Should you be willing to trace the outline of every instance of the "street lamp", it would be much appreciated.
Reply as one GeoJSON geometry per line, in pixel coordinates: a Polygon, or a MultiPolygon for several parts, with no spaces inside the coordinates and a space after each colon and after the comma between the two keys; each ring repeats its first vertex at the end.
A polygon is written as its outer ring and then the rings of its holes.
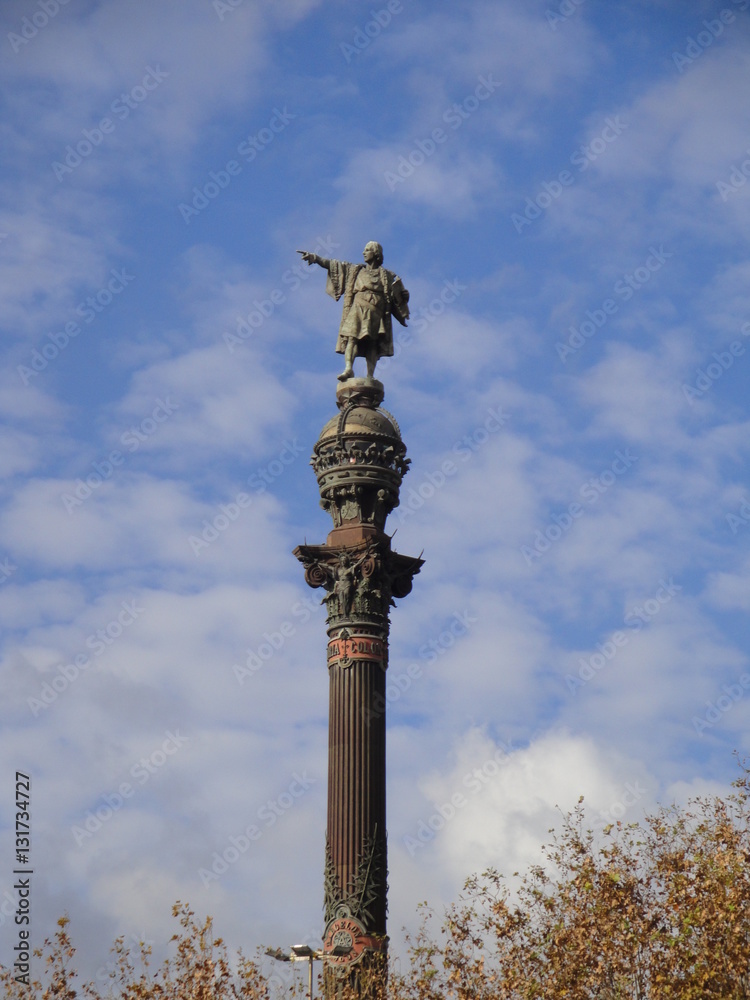
{"type": "Polygon", "coordinates": [[[310,1000],[313,1000],[313,964],[315,960],[323,960],[323,952],[313,950],[310,946],[303,944],[299,944],[291,946],[291,953],[287,955],[281,948],[271,949],[266,949],[266,954],[279,961],[309,961],[308,986],[309,996],[310,1000]]]}
{"type": "Polygon", "coordinates": [[[348,954],[351,948],[336,946],[330,951],[326,953],[320,950],[315,950],[305,944],[291,945],[291,951],[288,955],[279,948],[274,949],[266,948],[266,954],[279,961],[289,962],[309,960],[308,984],[309,998],[313,1000],[313,961],[324,961],[330,957],[348,954]]]}
{"type": "Polygon", "coordinates": [[[309,999],[313,1000],[313,964],[316,959],[322,960],[322,952],[316,952],[310,946],[303,944],[291,946],[292,960],[302,961],[309,959],[308,985],[309,991],[309,999]]]}

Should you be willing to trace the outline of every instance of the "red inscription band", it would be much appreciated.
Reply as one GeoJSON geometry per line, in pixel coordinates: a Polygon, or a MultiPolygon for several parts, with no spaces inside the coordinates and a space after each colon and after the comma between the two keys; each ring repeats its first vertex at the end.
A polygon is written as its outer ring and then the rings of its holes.
{"type": "Polygon", "coordinates": [[[354,661],[367,661],[382,662],[385,657],[386,646],[382,640],[369,636],[350,636],[346,638],[334,638],[328,642],[327,658],[329,666],[339,663],[346,665],[354,661]]]}

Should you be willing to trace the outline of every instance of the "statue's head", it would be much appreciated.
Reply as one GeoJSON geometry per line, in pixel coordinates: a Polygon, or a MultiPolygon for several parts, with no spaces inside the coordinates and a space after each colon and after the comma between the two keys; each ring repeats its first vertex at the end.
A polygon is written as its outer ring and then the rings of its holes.
{"type": "Polygon", "coordinates": [[[378,266],[382,266],[383,260],[384,259],[382,246],[378,243],[374,241],[369,241],[366,245],[363,252],[372,251],[375,256],[375,261],[378,266]]]}

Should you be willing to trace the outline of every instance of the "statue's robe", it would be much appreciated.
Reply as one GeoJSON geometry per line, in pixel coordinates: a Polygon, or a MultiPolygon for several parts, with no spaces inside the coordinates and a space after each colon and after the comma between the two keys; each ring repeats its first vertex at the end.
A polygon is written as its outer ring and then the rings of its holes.
{"type": "Polygon", "coordinates": [[[368,337],[377,345],[378,357],[393,356],[392,315],[405,327],[409,314],[408,304],[409,294],[396,274],[382,267],[376,270],[369,270],[366,265],[329,259],[326,292],[338,301],[343,295],[344,300],[342,318],[335,350],[344,355],[348,338],[357,340],[356,356],[366,356],[368,337]]]}

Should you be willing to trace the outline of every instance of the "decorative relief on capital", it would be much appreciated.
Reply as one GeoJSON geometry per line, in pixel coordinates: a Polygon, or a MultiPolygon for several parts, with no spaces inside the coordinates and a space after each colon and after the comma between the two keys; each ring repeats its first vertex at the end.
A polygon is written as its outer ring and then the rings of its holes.
{"type": "Polygon", "coordinates": [[[329,624],[360,620],[371,623],[387,625],[389,609],[393,604],[393,597],[402,598],[411,591],[413,577],[422,566],[422,558],[412,559],[391,552],[385,543],[370,539],[361,545],[349,548],[337,548],[326,546],[299,546],[294,552],[305,567],[305,579],[309,586],[327,590],[322,602],[326,603],[329,624]]]}
{"type": "Polygon", "coordinates": [[[334,443],[327,443],[317,448],[310,462],[317,476],[332,469],[343,468],[352,473],[351,466],[371,466],[389,470],[396,473],[400,479],[407,473],[412,460],[405,456],[405,446],[399,443],[398,448],[389,442],[389,438],[383,437],[380,441],[354,440],[338,440],[334,443]]]}
{"type": "Polygon", "coordinates": [[[388,515],[398,505],[400,484],[410,462],[403,453],[403,445],[398,453],[391,444],[385,447],[371,443],[366,446],[351,445],[346,447],[337,445],[313,457],[312,463],[318,478],[322,505],[331,516],[335,527],[340,527],[343,523],[356,522],[375,525],[382,530],[388,515]]]}
{"type": "Polygon", "coordinates": [[[311,588],[315,589],[327,586],[330,576],[326,561],[321,559],[305,561],[305,581],[311,588]]]}
{"type": "Polygon", "coordinates": [[[383,597],[377,578],[381,561],[376,545],[369,542],[353,550],[316,547],[314,552],[309,551],[314,547],[299,547],[297,552],[305,567],[305,581],[313,588],[322,587],[328,592],[323,599],[327,606],[329,619],[347,619],[352,615],[382,612],[383,597]],[[373,598],[377,606],[373,607],[373,598]]]}

